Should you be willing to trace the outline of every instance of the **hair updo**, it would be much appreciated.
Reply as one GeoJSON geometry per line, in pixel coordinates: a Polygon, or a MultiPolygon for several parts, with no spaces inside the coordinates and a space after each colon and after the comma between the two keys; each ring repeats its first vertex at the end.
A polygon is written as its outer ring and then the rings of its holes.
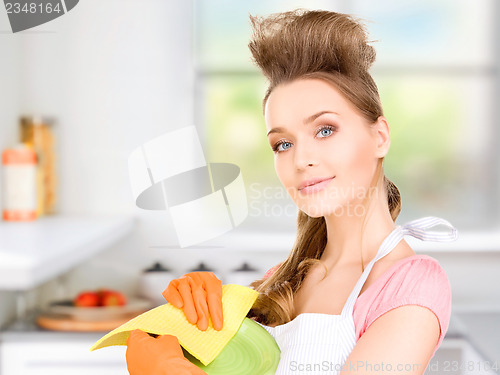
{"type": "Polygon", "coordinates": [[[291,79],[310,72],[323,71],[329,72],[337,71],[350,77],[354,77],[368,70],[374,62],[376,57],[375,49],[368,44],[367,34],[363,25],[350,15],[325,11],[307,11],[299,9],[294,11],[273,14],[265,18],[250,16],[254,34],[249,46],[255,62],[273,85],[285,79],[291,79]]]}
{"type": "MultiPolygon", "coordinates": [[[[253,31],[249,46],[254,62],[260,69],[269,82],[263,101],[263,109],[273,89],[280,84],[299,79],[321,79],[333,85],[371,124],[384,114],[377,87],[368,71],[376,59],[376,51],[369,43],[365,26],[353,16],[329,11],[296,9],[297,10],[273,14],[266,17],[250,16],[250,21],[253,31]]],[[[264,324],[283,324],[296,317],[293,301],[294,294],[299,288],[310,266],[318,262],[326,245],[327,233],[324,217],[313,218],[299,210],[297,221],[297,237],[292,250],[287,258],[269,278],[257,280],[250,285],[259,292],[259,296],[247,316],[254,318],[264,324]]],[[[401,210],[401,197],[398,189],[382,172],[382,157],[371,185],[383,177],[391,217],[395,221],[401,210]]]]}

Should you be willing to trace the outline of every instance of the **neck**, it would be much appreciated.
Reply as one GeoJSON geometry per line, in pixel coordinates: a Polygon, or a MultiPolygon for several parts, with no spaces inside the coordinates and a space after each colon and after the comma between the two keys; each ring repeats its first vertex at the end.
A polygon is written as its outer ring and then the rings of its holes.
{"type": "Polygon", "coordinates": [[[365,212],[359,208],[362,204],[361,200],[354,200],[350,202],[348,207],[344,206],[339,215],[340,210],[332,214],[325,217],[327,232],[327,243],[320,260],[330,269],[340,266],[353,266],[361,268],[363,270],[370,261],[374,259],[381,244],[390,232],[394,229],[395,225],[390,214],[387,203],[387,198],[383,196],[385,189],[379,188],[376,195],[372,197],[372,206],[369,212],[367,206],[365,210],[368,214],[364,228],[362,228],[364,216],[356,214],[355,208],[358,207],[358,211],[365,212]]]}

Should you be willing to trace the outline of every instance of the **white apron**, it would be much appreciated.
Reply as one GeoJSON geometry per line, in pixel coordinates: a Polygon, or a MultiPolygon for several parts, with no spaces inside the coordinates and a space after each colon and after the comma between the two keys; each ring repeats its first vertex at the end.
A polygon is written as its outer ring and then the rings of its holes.
{"type": "MultiPolygon", "coordinates": [[[[357,298],[375,262],[386,255],[403,239],[404,235],[410,235],[423,240],[443,242],[455,241],[458,237],[457,230],[446,220],[435,217],[424,217],[409,222],[401,226],[397,225],[393,231],[385,238],[380,247],[375,258],[370,261],[348,298],[340,315],[336,315],[320,313],[302,313],[289,322],[275,327],[269,327],[258,323],[263,327],[274,337],[281,351],[280,361],[276,373],[278,375],[319,374],[323,375],[338,374],[356,344],[355,327],[353,317],[353,308],[357,298]],[[448,233],[429,231],[427,229],[439,224],[443,224],[452,230],[448,233]]],[[[349,363],[345,367],[349,369],[349,363]]],[[[351,372],[357,370],[352,368],[351,372]]]]}

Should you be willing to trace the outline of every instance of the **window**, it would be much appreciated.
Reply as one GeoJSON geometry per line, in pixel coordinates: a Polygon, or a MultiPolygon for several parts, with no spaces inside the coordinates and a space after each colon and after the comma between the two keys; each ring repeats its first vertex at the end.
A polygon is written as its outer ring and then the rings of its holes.
{"type": "Polygon", "coordinates": [[[207,160],[215,162],[231,162],[240,166],[247,189],[250,214],[246,224],[272,229],[294,229],[297,211],[275,174],[272,151],[267,143],[261,105],[267,82],[252,63],[248,43],[251,33],[248,15],[263,15],[303,7],[309,9],[324,9],[352,14],[365,20],[378,56],[371,72],[379,88],[385,115],[391,127],[391,148],[384,162],[386,176],[394,182],[401,192],[403,209],[397,222],[405,222],[423,216],[442,216],[460,229],[491,228],[498,220],[498,195],[500,191],[497,180],[499,165],[496,103],[499,98],[499,50],[493,47],[499,45],[498,6],[494,0],[443,0],[438,2],[429,0],[409,1],[386,0],[374,2],[369,0],[333,1],[266,1],[238,2],[223,0],[201,0],[195,4],[195,46],[197,85],[196,112],[198,125],[203,128],[207,160]]]}

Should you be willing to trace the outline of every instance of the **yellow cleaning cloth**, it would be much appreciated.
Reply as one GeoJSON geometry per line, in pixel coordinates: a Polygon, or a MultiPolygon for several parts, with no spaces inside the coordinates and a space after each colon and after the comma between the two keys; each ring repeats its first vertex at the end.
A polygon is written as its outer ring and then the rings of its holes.
{"type": "Polygon", "coordinates": [[[206,331],[199,330],[196,324],[191,324],[186,318],[182,309],[177,308],[169,303],[159,306],[136,317],[105,335],[92,346],[91,351],[108,346],[119,345],[126,345],[130,332],[136,329],[159,335],[167,334],[176,336],[181,346],[206,366],[215,359],[225,346],[233,337],[239,329],[248,312],[257,298],[258,292],[250,288],[235,284],[222,285],[223,327],[219,332],[215,330],[210,318],[208,327],[206,331]]]}

